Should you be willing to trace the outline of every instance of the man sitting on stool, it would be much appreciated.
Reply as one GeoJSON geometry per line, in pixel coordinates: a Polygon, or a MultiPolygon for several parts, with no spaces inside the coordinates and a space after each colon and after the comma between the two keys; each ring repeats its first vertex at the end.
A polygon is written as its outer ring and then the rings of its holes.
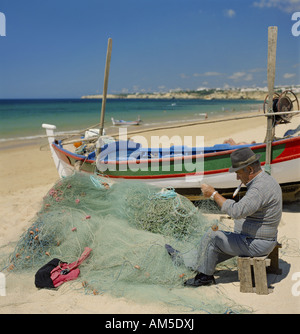
{"type": "Polygon", "coordinates": [[[231,199],[226,199],[217,192],[213,187],[203,183],[201,187],[204,197],[213,199],[221,209],[221,211],[227,214],[235,220],[234,232],[226,232],[218,230],[211,233],[205,253],[205,259],[197,269],[197,275],[193,278],[189,279],[183,283],[187,286],[197,287],[215,282],[213,275],[217,264],[235,256],[258,257],[267,255],[273,250],[277,243],[277,238],[278,226],[280,222],[282,213],[282,194],[280,186],[274,178],[262,170],[259,160],[260,155],[254,153],[249,147],[245,147],[236,150],[231,153],[231,158],[232,166],[228,172],[236,172],[237,180],[239,180],[247,187],[247,191],[243,198],[237,202],[231,199]]]}

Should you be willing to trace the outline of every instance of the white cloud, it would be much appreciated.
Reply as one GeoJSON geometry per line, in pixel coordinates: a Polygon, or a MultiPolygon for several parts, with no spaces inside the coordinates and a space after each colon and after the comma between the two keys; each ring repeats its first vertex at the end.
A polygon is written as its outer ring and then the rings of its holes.
{"type": "Polygon", "coordinates": [[[221,73],[217,72],[206,72],[202,75],[207,76],[218,76],[223,75],[221,73]]]}
{"type": "Polygon", "coordinates": [[[198,73],[194,73],[193,75],[194,77],[207,76],[205,77],[214,76],[218,76],[222,75],[222,73],[216,72],[211,71],[213,72],[198,73]]]}
{"type": "Polygon", "coordinates": [[[277,8],[282,11],[288,13],[292,13],[296,11],[300,11],[300,0],[258,0],[260,1],[256,1],[252,4],[256,7],[263,8],[277,8]]]}
{"type": "Polygon", "coordinates": [[[233,73],[231,76],[227,77],[232,80],[238,81],[240,80],[249,81],[253,80],[253,75],[251,73],[247,74],[246,72],[237,72],[233,73]]]}
{"type": "Polygon", "coordinates": [[[297,74],[293,73],[285,73],[283,76],[284,79],[289,79],[295,76],[297,74]]]}
{"type": "Polygon", "coordinates": [[[244,72],[236,72],[234,73],[230,76],[227,78],[234,80],[238,80],[245,76],[247,74],[244,72]]]}
{"type": "Polygon", "coordinates": [[[229,18],[231,18],[235,17],[236,13],[233,9],[228,9],[224,11],[224,15],[229,18]]]}
{"type": "Polygon", "coordinates": [[[244,78],[245,81],[249,81],[253,80],[253,75],[251,74],[247,74],[244,78]]]}

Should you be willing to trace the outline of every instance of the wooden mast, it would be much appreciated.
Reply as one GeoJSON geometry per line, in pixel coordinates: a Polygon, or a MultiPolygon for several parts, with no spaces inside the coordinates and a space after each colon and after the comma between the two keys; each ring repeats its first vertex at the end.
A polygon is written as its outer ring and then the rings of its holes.
{"type": "Polygon", "coordinates": [[[106,59],[105,71],[104,82],[103,90],[102,105],[101,111],[100,126],[100,136],[104,135],[103,134],[104,125],[104,121],[106,102],[107,90],[108,86],[108,82],[110,66],[111,57],[112,47],[112,40],[110,37],[108,40],[107,52],[106,59]]]}
{"type": "Polygon", "coordinates": [[[272,142],[274,135],[274,130],[273,103],[274,85],[275,79],[276,57],[277,35],[278,28],[276,26],[272,26],[268,28],[268,59],[267,70],[268,92],[268,114],[271,114],[267,118],[267,122],[266,145],[266,158],[265,171],[269,174],[271,174],[272,146],[272,142]]]}
{"type": "MultiPolygon", "coordinates": [[[[100,124],[99,139],[103,136],[104,124],[105,111],[106,103],[106,99],[108,86],[108,82],[110,66],[112,47],[112,39],[110,38],[109,37],[108,41],[105,70],[104,81],[103,91],[102,104],[100,122],[100,124]]],[[[100,153],[101,149],[101,145],[99,142],[99,146],[97,143],[96,148],[96,153],[97,157],[100,153]]]]}

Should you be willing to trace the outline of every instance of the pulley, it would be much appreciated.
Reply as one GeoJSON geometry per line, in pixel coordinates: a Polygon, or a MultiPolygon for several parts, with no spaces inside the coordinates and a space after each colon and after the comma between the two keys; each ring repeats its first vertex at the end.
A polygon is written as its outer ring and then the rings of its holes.
{"type": "MultiPolygon", "coordinates": [[[[275,114],[278,112],[286,112],[295,110],[299,110],[299,102],[297,97],[291,90],[287,90],[280,94],[274,92],[272,101],[273,101],[272,109],[275,114]]],[[[285,114],[281,115],[275,115],[275,124],[282,124],[289,123],[291,119],[293,116],[293,114],[285,114]]],[[[269,96],[267,95],[264,101],[263,108],[264,113],[268,112],[267,109],[269,96]]]]}

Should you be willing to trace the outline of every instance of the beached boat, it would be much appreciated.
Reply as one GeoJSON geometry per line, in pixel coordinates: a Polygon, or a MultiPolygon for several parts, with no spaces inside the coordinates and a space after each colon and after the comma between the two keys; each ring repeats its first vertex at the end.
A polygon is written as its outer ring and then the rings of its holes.
{"type": "Polygon", "coordinates": [[[135,121],[131,121],[119,120],[115,120],[112,116],[111,118],[112,123],[115,127],[116,126],[128,125],[126,126],[135,125],[140,125],[142,121],[138,116],[138,119],[135,121]]]}
{"type": "MultiPolygon", "coordinates": [[[[221,144],[210,147],[171,146],[170,148],[144,148],[138,143],[129,140],[125,141],[112,141],[102,145],[98,157],[96,150],[89,152],[83,148],[89,144],[82,138],[82,144],[77,150],[80,154],[73,152],[65,147],[61,141],[53,140],[51,146],[53,154],[56,159],[56,163],[61,177],[71,174],[76,170],[104,177],[113,182],[120,180],[138,180],[161,187],[171,187],[180,193],[190,195],[199,192],[200,181],[207,183],[224,193],[233,191],[241,182],[236,179],[236,174],[227,172],[231,164],[230,153],[237,148],[248,146],[256,153],[261,155],[261,163],[264,169],[266,161],[266,143],[239,145],[221,144]]],[[[300,185],[300,136],[294,136],[272,141],[272,153],[271,164],[272,176],[283,186],[300,185]]],[[[42,125],[50,131],[48,125],[42,125]]],[[[54,132],[51,137],[54,139],[54,132]]]]}

